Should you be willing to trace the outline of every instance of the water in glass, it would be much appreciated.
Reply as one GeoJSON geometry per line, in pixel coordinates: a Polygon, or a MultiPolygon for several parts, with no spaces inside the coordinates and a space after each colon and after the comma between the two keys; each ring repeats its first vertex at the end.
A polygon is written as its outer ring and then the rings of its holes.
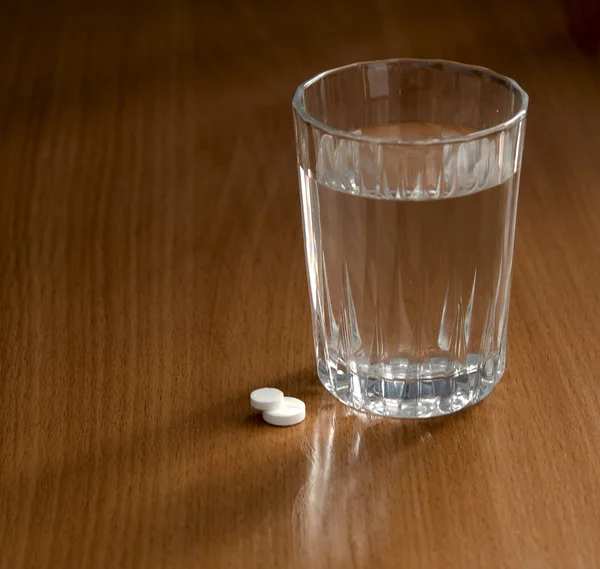
{"type": "MultiPolygon", "coordinates": [[[[341,176],[328,165],[337,163],[325,136],[319,149],[316,172],[300,169],[307,257],[318,372],[321,381],[334,395],[353,407],[385,415],[406,416],[429,416],[453,412],[486,396],[504,372],[507,320],[519,173],[512,168],[502,172],[494,147],[483,153],[480,145],[473,149],[475,156],[463,151],[454,164],[435,164],[448,159],[444,147],[416,146],[405,152],[401,168],[385,168],[375,156],[361,156],[360,181],[354,171],[341,176]],[[411,163],[432,165],[431,172],[445,172],[446,180],[427,180],[427,171],[411,171],[411,163]]],[[[403,138],[413,134],[415,139],[426,137],[428,133],[464,134],[464,128],[427,123],[401,124],[403,138]]],[[[370,136],[394,136],[394,124],[366,130],[370,136]]]]}

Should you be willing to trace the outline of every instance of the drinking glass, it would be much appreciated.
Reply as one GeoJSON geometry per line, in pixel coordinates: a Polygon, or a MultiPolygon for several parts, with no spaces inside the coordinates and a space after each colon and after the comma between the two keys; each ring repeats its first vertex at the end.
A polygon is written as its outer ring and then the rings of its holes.
{"type": "Polygon", "coordinates": [[[528,96],[516,82],[486,68],[447,61],[396,59],[353,64],[322,73],[298,87],[293,102],[305,247],[318,377],[327,389],[345,404],[360,410],[393,417],[426,417],[453,413],[488,396],[505,370],[507,322],[519,181],[528,96]]]}

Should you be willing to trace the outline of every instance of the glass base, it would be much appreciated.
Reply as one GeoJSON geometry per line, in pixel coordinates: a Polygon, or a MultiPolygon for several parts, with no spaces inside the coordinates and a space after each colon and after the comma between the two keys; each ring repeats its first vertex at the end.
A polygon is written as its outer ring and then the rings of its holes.
{"type": "Polygon", "coordinates": [[[387,417],[402,418],[423,418],[440,416],[456,412],[480,401],[489,395],[502,376],[505,368],[505,357],[497,356],[479,364],[463,365],[457,368],[451,377],[431,377],[431,364],[412,364],[411,368],[421,365],[419,376],[424,379],[386,379],[381,373],[373,374],[374,369],[359,369],[365,366],[326,365],[323,360],[318,361],[318,375],[325,388],[343,403],[357,410],[387,417]]]}

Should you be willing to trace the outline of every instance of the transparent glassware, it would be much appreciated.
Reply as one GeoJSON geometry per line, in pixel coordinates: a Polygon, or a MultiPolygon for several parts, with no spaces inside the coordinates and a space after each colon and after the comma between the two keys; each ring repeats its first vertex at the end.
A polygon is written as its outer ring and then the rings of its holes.
{"type": "Polygon", "coordinates": [[[360,410],[393,417],[429,417],[455,412],[484,398],[491,392],[505,370],[507,323],[519,178],[529,96],[512,80],[484,68],[437,60],[428,61],[400,59],[359,63],[324,72],[299,87],[293,100],[305,247],[318,375],[325,387],[345,404],[360,410]]]}

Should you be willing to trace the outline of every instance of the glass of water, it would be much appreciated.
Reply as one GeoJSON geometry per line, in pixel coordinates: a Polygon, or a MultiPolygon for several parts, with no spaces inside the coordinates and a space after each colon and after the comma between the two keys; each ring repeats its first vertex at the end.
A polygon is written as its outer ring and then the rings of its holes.
{"type": "Polygon", "coordinates": [[[345,404],[360,410],[393,417],[427,417],[453,413],[488,396],[505,370],[507,324],[517,201],[528,97],[515,81],[487,69],[447,61],[398,59],[354,64],[322,73],[299,87],[293,100],[305,246],[318,376],[325,387],[345,404]]]}

